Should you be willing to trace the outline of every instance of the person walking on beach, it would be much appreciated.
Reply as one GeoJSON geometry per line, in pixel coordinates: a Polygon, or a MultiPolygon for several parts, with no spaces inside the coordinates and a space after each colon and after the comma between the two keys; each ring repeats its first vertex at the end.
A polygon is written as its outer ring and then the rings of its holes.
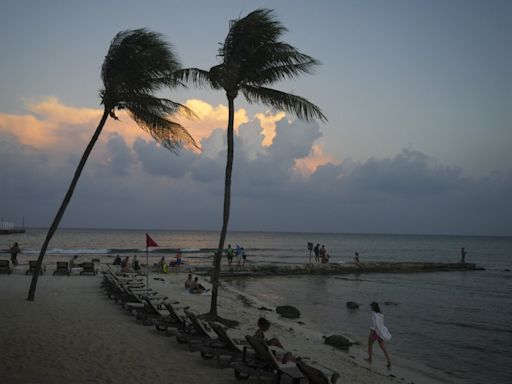
{"type": "Polygon", "coordinates": [[[387,368],[391,368],[391,363],[388,352],[385,345],[384,341],[388,341],[391,339],[391,335],[388,329],[384,324],[384,317],[377,302],[373,302],[370,304],[372,311],[372,324],[368,338],[368,358],[365,360],[371,363],[372,361],[372,355],[373,343],[377,341],[385,356],[387,361],[387,368]]]}
{"type": "Polygon", "coordinates": [[[228,244],[228,247],[226,251],[226,256],[228,260],[229,270],[232,271],[233,271],[232,267],[232,263],[234,254],[234,250],[232,249],[230,244],[228,244]]]}
{"type": "Polygon", "coordinates": [[[14,267],[16,267],[18,264],[17,258],[17,254],[21,252],[19,246],[17,242],[16,242],[10,247],[9,251],[11,255],[11,261],[14,267]]]}
{"type": "Polygon", "coordinates": [[[180,248],[178,248],[176,256],[176,260],[175,264],[176,268],[176,272],[178,272],[180,271],[180,267],[183,262],[182,259],[182,253],[180,248]]]}
{"type": "Polygon", "coordinates": [[[319,251],[319,255],[321,263],[325,263],[326,253],[325,245],[322,245],[319,251]]]}
{"type": "Polygon", "coordinates": [[[466,252],[464,247],[462,247],[461,250],[461,264],[465,265],[465,259],[467,252],[466,252]]]}
{"type": "Polygon", "coordinates": [[[241,269],[241,248],[239,244],[237,244],[236,247],[235,253],[237,264],[238,269],[241,269]]]}
{"type": "Polygon", "coordinates": [[[315,255],[315,262],[318,262],[319,260],[319,254],[320,244],[317,243],[313,250],[315,255]]]}
{"type": "Polygon", "coordinates": [[[245,251],[243,247],[241,247],[242,264],[242,268],[245,267],[246,258],[247,258],[245,251]]]}
{"type": "Polygon", "coordinates": [[[360,263],[359,253],[357,252],[355,252],[354,260],[354,264],[355,263],[357,267],[362,268],[361,264],[360,263]]]}

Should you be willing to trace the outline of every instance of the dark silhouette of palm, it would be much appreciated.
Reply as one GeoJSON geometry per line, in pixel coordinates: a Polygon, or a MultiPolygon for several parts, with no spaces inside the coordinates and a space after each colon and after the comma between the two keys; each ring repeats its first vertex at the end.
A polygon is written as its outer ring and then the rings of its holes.
{"type": "Polygon", "coordinates": [[[230,212],[231,180],[233,160],[234,101],[240,91],[249,103],[259,102],[271,107],[289,112],[302,119],[311,120],[315,118],[326,121],[326,118],[318,107],[302,97],[276,90],[267,87],[280,80],[297,77],[302,74],[309,74],[319,62],[311,57],[300,52],[292,46],[281,41],[280,38],[286,29],[274,16],[272,10],[260,9],[252,12],[243,18],[231,21],[228,34],[219,51],[220,64],[207,71],[196,68],[188,68],[177,72],[178,79],[200,86],[209,86],[215,89],[223,89],[227,96],[229,113],[227,131],[227,140],[228,144],[224,200],[223,223],[214,264],[212,295],[209,317],[217,319],[217,303],[218,283],[222,253],[223,252],[230,212]]]}
{"type": "Polygon", "coordinates": [[[180,104],[167,99],[154,96],[155,92],[167,87],[173,88],[181,84],[173,77],[173,72],[179,69],[180,65],[169,44],[164,41],[161,35],[144,29],[138,29],[119,32],[112,41],[102,67],[101,75],[104,87],[100,92],[101,102],[104,107],[103,115],[95,132],[86,148],[62,203],[49,229],[38,258],[36,269],[32,279],[27,300],[33,301],[41,266],[49,243],[56,230],[70,200],[86,162],[109,116],[117,120],[116,110],[126,109],[130,115],[140,127],[151,134],[157,141],[170,150],[175,151],[182,147],[196,147],[193,139],[184,127],[177,123],[169,120],[169,116],[178,113],[193,116],[192,112],[180,104]]]}

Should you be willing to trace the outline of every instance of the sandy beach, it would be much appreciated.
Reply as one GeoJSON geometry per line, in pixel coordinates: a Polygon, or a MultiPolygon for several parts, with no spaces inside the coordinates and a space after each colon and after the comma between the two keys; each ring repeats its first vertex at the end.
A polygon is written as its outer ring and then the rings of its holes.
{"type": "MultiPolygon", "coordinates": [[[[214,361],[202,359],[198,353],[189,352],[186,346],[177,343],[174,337],[165,337],[153,327],[143,325],[108,298],[100,287],[102,276],[53,276],[49,273],[40,277],[35,302],[25,301],[31,277],[18,274],[0,276],[0,306],[2,313],[0,320],[0,375],[3,383],[138,383],[144,382],[237,383],[232,369],[219,369],[214,361]]],[[[257,317],[264,316],[273,323],[267,335],[278,337],[286,348],[299,356],[307,356],[339,372],[342,378],[337,382],[364,383],[429,383],[446,382],[437,373],[407,362],[394,359],[394,365],[389,372],[385,367],[385,360],[377,348],[375,360],[371,366],[363,360],[365,345],[354,345],[347,353],[323,344],[322,336],[293,320],[281,318],[276,312],[259,310],[262,304],[243,297],[229,288],[221,288],[219,300],[219,312],[221,316],[239,321],[241,325],[229,331],[233,338],[255,333],[257,317]]],[[[198,313],[206,313],[210,304],[210,296],[189,294],[183,287],[186,271],[179,273],[149,275],[152,288],[198,313]]],[[[254,377],[247,382],[257,382],[254,377]]]]}

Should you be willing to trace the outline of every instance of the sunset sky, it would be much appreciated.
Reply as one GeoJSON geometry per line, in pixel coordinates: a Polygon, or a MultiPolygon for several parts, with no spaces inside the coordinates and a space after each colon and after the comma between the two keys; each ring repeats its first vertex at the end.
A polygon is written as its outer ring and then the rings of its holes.
{"type": "MultiPolygon", "coordinates": [[[[208,68],[219,63],[216,53],[228,30],[229,21],[258,8],[271,8],[289,31],[282,39],[322,62],[315,74],[275,84],[275,88],[305,97],[322,108],[329,122],[304,122],[282,112],[246,103],[242,96],[237,97],[235,156],[230,230],[499,235],[512,235],[512,22],[512,1],[431,0],[347,1],[240,1],[43,1],[3,1],[0,14],[0,214],[4,220],[20,222],[23,215],[28,226],[48,227],[63,197],[79,159],[102,114],[98,92],[101,88],[100,69],[112,38],[121,30],[144,27],[162,34],[172,44],[184,67],[208,68]]],[[[201,151],[175,154],[161,148],[124,113],[118,122],[109,121],[90,158],[61,225],[65,227],[161,229],[220,229],[224,181],[227,104],[223,92],[190,88],[166,92],[165,96],[191,107],[200,118],[194,121],[179,120],[201,145],[201,151]]]]}

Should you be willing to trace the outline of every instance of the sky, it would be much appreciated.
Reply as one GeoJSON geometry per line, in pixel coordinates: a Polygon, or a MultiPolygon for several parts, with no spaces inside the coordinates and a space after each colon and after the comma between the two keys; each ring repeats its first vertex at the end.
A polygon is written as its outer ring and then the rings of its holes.
{"type": "MultiPolygon", "coordinates": [[[[305,122],[283,112],[247,102],[241,96],[236,99],[236,133],[230,230],[371,233],[453,234],[512,236],[512,81],[512,3],[508,1],[435,0],[313,1],[225,1],[51,1],[3,0],[0,15],[0,215],[5,220],[37,227],[48,227],[61,202],[79,160],[102,114],[99,96],[101,87],[100,68],[113,36],[122,30],[144,27],[162,34],[172,45],[183,66],[207,69],[218,63],[217,51],[228,30],[229,20],[242,17],[256,8],[270,8],[289,31],[281,39],[321,62],[314,74],[276,83],[273,88],[303,96],[320,107],[329,121],[305,122]]],[[[194,121],[179,119],[201,146],[201,151],[172,153],[158,145],[124,113],[119,122],[109,120],[89,160],[63,220],[61,227],[212,230],[221,228],[226,148],[227,103],[223,92],[191,88],[171,90],[164,95],[193,109],[200,118],[194,121]]]]}

